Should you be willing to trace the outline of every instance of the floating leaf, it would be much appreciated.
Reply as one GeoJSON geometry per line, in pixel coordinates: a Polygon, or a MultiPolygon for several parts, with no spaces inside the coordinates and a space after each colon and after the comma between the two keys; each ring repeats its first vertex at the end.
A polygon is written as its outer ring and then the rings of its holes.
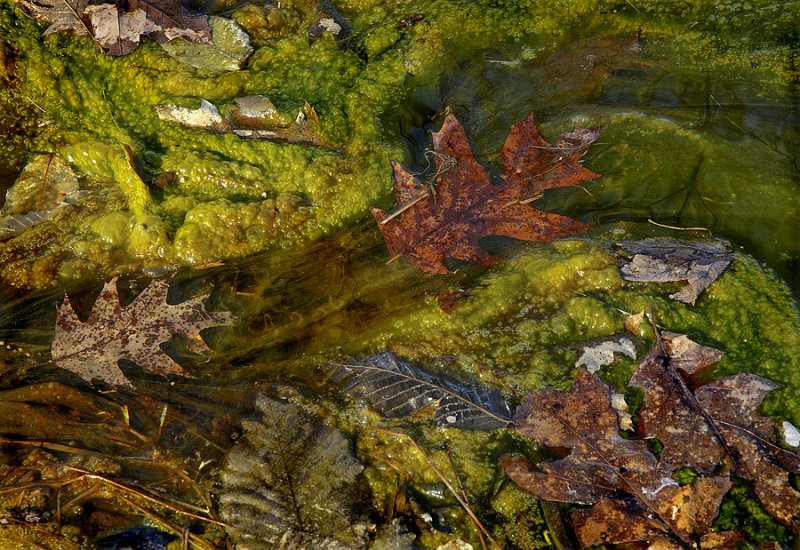
{"type": "Polygon", "coordinates": [[[596,373],[601,367],[614,363],[616,353],[626,355],[634,359],[636,358],[636,348],[632,339],[624,336],[617,335],[617,336],[600,341],[587,344],[582,347],[583,352],[576,361],[575,367],[585,366],[590,373],[596,373]]]}
{"type": "Polygon", "coordinates": [[[545,189],[581,184],[598,176],[580,165],[579,160],[599,135],[599,130],[579,128],[565,134],[552,145],[543,140],[536,129],[532,115],[513,127],[500,154],[505,168],[502,184],[493,185],[487,170],[474,159],[463,127],[449,111],[440,131],[432,134],[438,177],[434,199],[418,179],[399,165],[394,164],[394,188],[398,206],[392,214],[375,207],[372,211],[392,255],[403,255],[418,268],[431,273],[446,273],[443,258],[454,258],[476,263],[490,263],[493,259],[478,243],[486,235],[502,235],[530,241],[554,240],[568,233],[584,230],[588,227],[574,219],[537,210],[528,205],[545,189]]]}
{"type": "Polygon", "coordinates": [[[522,435],[552,447],[567,447],[571,452],[561,460],[537,463],[536,469],[522,457],[502,457],[501,461],[507,473],[519,486],[541,498],[570,502],[597,503],[590,508],[573,512],[572,519],[581,546],[660,540],[666,543],[689,546],[692,540],[709,532],[724,495],[733,484],[727,476],[699,477],[691,484],[681,487],[672,478],[672,470],[661,464],[642,440],[625,439],[620,436],[617,415],[611,406],[612,388],[582,367],[572,388],[567,393],[549,389],[530,393],[530,397],[515,413],[515,430],[522,435]]]}
{"type": "Polygon", "coordinates": [[[630,382],[646,390],[638,432],[644,438],[657,438],[663,447],[658,457],[645,448],[643,439],[621,439],[612,405],[613,393],[610,387],[582,367],[570,392],[550,390],[531,392],[529,400],[515,412],[515,430],[548,446],[570,448],[568,456],[554,462],[540,462],[535,469],[523,457],[505,457],[501,459],[507,473],[521,487],[544,499],[596,504],[591,507],[571,514],[581,546],[649,541],[651,548],[733,548],[739,536],[734,533],[709,532],[722,500],[732,484],[726,465],[732,467],[737,475],[753,483],[754,492],[770,516],[796,529],[800,526],[800,493],[790,484],[789,473],[800,474],[800,455],[776,445],[775,422],[756,413],[762,401],[778,385],[747,372],[694,387],[723,354],[717,350],[699,345],[683,335],[664,333],[640,364],[630,382]],[[672,478],[684,467],[698,474],[690,484],[681,486],[672,478]]]}
{"type": "Polygon", "coordinates": [[[249,36],[236,22],[228,18],[215,16],[208,18],[213,42],[202,42],[180,39],[160,44],[162,48],[172,57],[177,60],[199,69],[214,72],[235,71],[241,69],[253,51],[249,36]]]}
{"type": "Polygon", "coordinates": [[[511,406],[504,400],[498,391],[475,385],[466,384],[438,374],[431,373],[399,358],[390,352],[383,352],[360,364],[331,364],[328,368],[332,379],[342,386],[343,390],[354,397],[362,399],[384,416],[394,418],[408,415],[436,402],[435,418],[438,425],[473,430],[489,431],[504,427],[510,422],[512,414],[511,406]]]}
{"type": "Polygon", "coordinates": [[[353,456],[348,440],[318,419],[308,416],[294,406],[258,396],[256,404],[262,419],[243,421],[244,435],[228,454],[219,474],[219,497],[221,517],[233,527],[232,534],[238,547],[254,550],[278,548],[298,548],[339,550],[366,548],[368,523],[354,512],[358,510],[355,483],[364,466],[353,456]]]}
{"type": "Polygon", "coordinates": [[[771,381],[748,373],[742,373],[714,381],[695,390],[697,399],[719,430],[738,468],[738,474],[753,483],[753,491],[766,511],[781,523],[791,526],[795,530],[800,530],[800,493],[789,483],[789,474],[800,474],[800,456],[797,452],[784,449],[776,445],[775,422],[771,419],[757,414],[757,410],[768,393],[780,386],[771,381]]]}
{"type": "Polygon", "coordinates": [[[26,166],[11,188],[7,190],[5,202],[0,210],[0,236],[10,235],[40,222],[66,203],[79,189],[78,180],[71,168],[60,156],[52,154],[38,155],[26,166]]]}
{"type": "Polygon", "coordinates": [[[55,363],[88,381],[98,378],[114,386],[133,386],[118,367],[119,359],[127,359],[153,372],[166,376],[170,374],[192,376],[164,352],[159,345],[171,340],[174,334],[182,335],[190,352],[202,353],[210,350],[199,334],[203,329],[214,326],[233,324],[235,318],[228,312],[208,313],[203,304],[208,295],[193,298],[175,305],[167,303],[169,283],[162,280],[154,280],[127,306],[120,305],[116,278],[105,284],[86,322],[81,322],[74,311],[67,295],[58,310],[54,340],[51,348],[52,358],[55,363]]]}
{"type": "Polygon", "coordinates": [[[664,282],[685,281],[689,284],[669,297],[683,303],[694,304],[700,293],[713,283],[731,263],[733,256],[729,248],[720,241],[710,242],[688,242],[662,238],[655,238],[637,242],[625,241],[616,245],[634,255],[621,269],[624,280],[642,282],[664,282]]]}

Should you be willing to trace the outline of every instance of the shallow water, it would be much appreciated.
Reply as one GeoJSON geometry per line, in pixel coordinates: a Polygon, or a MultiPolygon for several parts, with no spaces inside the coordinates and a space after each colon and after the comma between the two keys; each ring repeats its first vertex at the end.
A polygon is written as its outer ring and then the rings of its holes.
{"type": "MultiPolygon", "coordinates": [[[[451,263],[455,273],[440,277],[425,276],[402,259],[387,265],[389,255],[377,227],[367,213],[345,229],[312,242],[200,269],[182,269],[173,278],[172,302],[211,291],[208,308],[233,311],[240,321],[233,327],[207,330],[203,335],[216,352],[208,357],[191,355],[179,340],[165,349],[198,378],[165,380],[132,364],[122,364],[137,390],[97,391],[47,361],[56,309],[66,290],[82,319],[87,317],[104,281],[91,278],[24,295],[10,286],[0,290],[0,339],[5,343],[0,370],[6,390],[55,381],[92,396],[92,406],[70,400],[52,412],[35,395],[21,400],[37,407],[28,415],[57,425],[69,416],[89,430],[99,420],[87,411],[107,410],[111,433],[136,432],[140,440],[106,448],[93,438],[71,439],[75,447],[115,454],[124,479],[162,483],[166,477],[156,468],[138,471],[131,457],[148,452],[190,472],[217,496],[219,473],[206,477],[206,471],[216,469],[244,431],[241,419],[262,417],[252,405],[257,392],[296,403],[303,413],[322,419],[345,432],[372,485],[373,494],[359,504],[385,524],[386,502],[410,486],[408,507],[389,511],[407,518],[423,547],[435,547],[449,537],[419,520],[430,506],[462,536],[479,545],[463,512],[407,444],[368,432],[371,424],[408,432],[442,461],[442,446],[451,448],[467,489],[491,502],[508,498],[514,510],[538,506],[532,498],[506,495],[509,490],[494,470],[498,454],[525,449],[533,458],[544,454],[509,434],[467,435],[402,420],[387,421],[342,397],[317,368],[327,362],[389,349],[441,371],[459,373],[504,390],[509,397],[520,401],[523,390],[553,385],[565,390],[572,382],[576,340],[604,336],[622,321],[621,305],[650,302],[675,331],[682,328],[710,345],[726,343],[732,347],[721,372],[741,370],[746,355],[727,340],[732,332],[716,331],[710,297],[688,313],[666,300],[666,292],[638,287],[625,295],[613,281],[571,282],[538,292],[536,274],[552,270],[553,278],[569,279],[558,267],[576,256],[591,268],[612,240],[662,235],[677,237],[712,236],[733,243],[742,255],[741,273],[755,273],[771,284],[764,301],[785,301],[774,309],[786,314],[776,326],[793,328],[800,323],[794,301],[800,294],[800,168],[800,108],[795,71],[785,90],[766,87],[757,61],[746,59],[735,69],[672,61],[656,32],[562,36],[557,44],[534,43],[497,51],[488,48],[459,60],[439,78],[416,90],[398,118],[395,130],[406,141],[413,162],[408,169],[429,174],[430,132],[439,127],[442,107],[450,105],[465,127],[476,158],[498,176],[497,156],[512,124],[534,111],[542,134],[550,141],[577,125],[604,127],[600,142],[584,158],[584,165],[602,176],[583,187],[550,191],[534,206],[575,217],[594,226],[573,245],[541,245],[489,237],[484,244],[502,260],[490,267],[451,263]],[[465,290],[474,302],[498,286],[498,312],[464,314],[464,328],[436,309],[437,294],[443,285],[465,290]],[[598,321],[575,321],[581,308],[599,318],[601,309],[612,312],[598,321]],[[794,295],[780,293],[784,280],[794,295]],[[556,323],[573,323],[559,334],[556,323]],[[745,256],[754,256],[762,265],[749,264],[745,256]]],[[[523,542],[506,533],[508,548],[544,548],[546,523],[536,507],[523,542]]],[[[121,282],[123,304],[148,283],[136,273],[127,273],[121,282]]],[[[793,363],[780,375],[788,396],[800,386],[793,363]]],[[[9,464],[19,465],[27,458],[25,446],[15,445],[6,455],[9,464]]],[[[59,439],[57,433],[39,434],[32,430],[14,432],[15,439],[59,439]]],[[[192,486],[174,486],[171,494],[196,501],[192,486]]],[[[68,521],[94,536],[79,517],[77,502],[68,521]]],[[[497,528],[511,524],[496,509],[489,515],[497,528]]],[[[799,335],[789,334],[785,339],[788,351],[799,335]]],[[[796,413],[772,403],[786,417],[796,413]]],[[[748,298],[760,297],[755,283],[748,298]]]]}

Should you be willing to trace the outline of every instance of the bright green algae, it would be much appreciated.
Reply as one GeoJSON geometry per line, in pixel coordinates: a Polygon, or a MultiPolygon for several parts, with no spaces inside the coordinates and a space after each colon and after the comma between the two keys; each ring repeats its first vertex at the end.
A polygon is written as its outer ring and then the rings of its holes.
{"type": "MultiPolygon", "coordinates": [[[[454,69],[456,61],[475,59],[485,53],[521,52],[520,59],[537,59],[574,39],[577,22],[583,36],[641,31],[644,37],[657,37],[648,47],[646,64],[669,58],[678,68],[699,64],[737,79],[743,54],[760,68],[747,76],[768,100],[789,79],[789,42],[793,28],[785,12],[767,4],[637,2],[634,8],[612,2],[478,2],[467,6],[443,0],[418,3],[346,2],[336,4],[352,25],[352,39],[340,46],[328,34],[310,44],[306,31],[314,16],[314,8],[302,2],[283,2],[280,10],[253,5],[234,12],[234,18],[252,35],[255,51],[242,71],[220,72],[196,70],[175,60],[146,38],[135,53],[118,59],[103,57],[90,39],[59,34],[40,39],[41,27],[21,17],[5,2],[0,23],[5,41],[21,52],[22,95],[36,99],[43,120],[52,122],[28,150],[62,153],[82,177],[103,181],[125,194],[130,214],[127,238],[120,238],[125,226],[114,211],[115,228],[97,220],[99,211],[78,223],[111,231],[119,238],[109,239],[106,233],[71,231],[42,249],[54,277],[67,280],[82,275],[64,266],[64,258],[93,262],[107,271],[199,264],[281,247],[296,246],[341,229],[367,214],[369,204],[385,201],[389,190],[389,160],[410,160],[397,128],[419,97],[429,98],[441,73],[454,69]],[[158,120],[153,109],[159,103],[196,107],[202,97],[226,111],[237,96],[266,94],[289,119],[306,100],[319,114],[322,136],[340,150],[244,139],[183,127],[158,120]],[[144,183],[164,174],[176,174],[168,186],[156,187],[144,183]],[[128,165],[123,145],[131,147],[136,174],[128,165]],[[425,16],[412,24],[400,24],[412,15],[425,16]]],[[[19,241],[5,244],[4,276],[15,284],[34,287],[50,284],[13,252],[19,241]]],[[[627,140],[658,141],[661,121],[645,115],[641,120],[630,117],[619,123],[627,140]],[[641,138],[630,136],[633,127],[643,127],[641,138]]],[[[508,106],[487,99],[486,105],[467,103],[463,107],[501,111],[508,106]]],[[[596,113],[580,121],[589,124],[609,124],[608,114],[596,113]]],[[[571,84],[567,82],[546,99],[555,106],[571,84]]],[[[613,184],[618,192],[635,180],[630,171],[613,184]]],[[[676,151],[693,150],[695,145],[686,139],[676,151]]],[[[495,132],[507,131],[505,124],[493,124],[495,132]]],[[[441,102],[426,108],[441,110],[441,102]]],[[[779,212],[776,220],[790,216],[779,212]]]]}
{"type": "MultiPolygon", "coordinates": [[[[800,139],[791,121],[770,127],[768,145],[751,127],[750,111],[724,110],[727,119],[699,116],[706,104],[761,103],[776,107],[792,95],[794,26],[789,7],[762,2],[475,2],[336,2],[352,24],[354,38],[342,48],[328,36],[310,44],[306,32],[312,14],[306,5],[283,2],[284,14],[248,5],[231,15],[251,34],[256,50],[243,71],[211,74],[180,64],[147,39],[133,55],[117,59],[103,57],[89,39],[57,35],[40,39],[41,27],[19,16],[6,0],[0,0],[0,36],[19,52],[20,92],[44,108],[42,134],[24,150],[63,154],[90,190],[80,207],[1,245],[3,280],[17,287],[43,286],[119,272],[161,273],[164,269],[274,251],[259,259],[257,283],[241,301],[256,312],[243,318],[243,357],[255,349],[270,377],[288,352],[292,369],[315,359],[340,359],[339,351],[362,357],[385,347],[427,366],[433,364],[498,387],[520,399],[523,390],[571,386],[579,343],[622,330],[625,314],[653,307],[660,325],[727,352],[716,374],[752,371],[786,385],[767,400],[766,413],[800,423],[800,405],[794,400],[800,371],[800,315],[787,287],[746,253],[691,307],[667,299],[677,286],[624,283],[608,243],[632,236],[622,230],[546,245],[528,245],[465,284],[471,296],[449,317],[435,305],[439,282],[419,274],[402,260],[388,266],[375,228],[365,244],[348,232],[367,217],[369,204],[391,205],[389,160],[423,163],[401,133],[401,128],[425,134],[428,117],[450,104],[462,115],[477,156],[490,167],[511,124],[533,109],[548,140],[577,125],[604,125],[602,143],[585,158],[587,166],[605,176],[584,190],[563,190],[544,197],[545,209],[565,210],[595,224],[651,218],[677,225],[705,225],[721,236],[747,243],[754,232],[772,236],[749,251],[762,257],[797,256],[795,170],[789,151],[800,139]],[[197,108],[202,97],[227,112],[236,96],[265,94],[290,121],[306,100],[317,110],[324,139],[339,149],[239,139],[158,121],[153,106],[165,103],[197,108]],[[630,82],[621,73],[604,82],[580,67],[587,60],[566,54],[551,72],[541,62],[587,36],[632,34],[641,29],[643,53],[625,60],[630,82]],[[688,181],[690,199],[663,199],[688,181]],[[426,18],[398,29],[398,23],[417,12],[426,18]],[[767,215],[754,211],[754,200],[771,206],[767,215]],[[123,146],[132,148],[133,168],[123,146]]],[[[404,425],[427,449],[435,449],[445,437],[471,494],[489,493],[499,453],[523,448],[507,434],[473,434],[404,425]]],[[[544,548],[542,517],[534,500],[506,485],[485,513],[498,537],[510,547],[544,548]]],[[[377,451],[402,462],[418,488],[439,482],[403,441],[364,435],[363,421],[381,422],[363,410],[337,409],[328,402],[341,427],[351,430],[361,458],[377,451]]],[[[378,509],[396,488],[394,471],[373,462],[365,472],[378,509]]],[[[624,359],[602,373],[621,390],[636,364],[624,359]]],[[[447,539],[427,529],[424,544],[432,548],[447,539]]],[[[754,501],[746,500],[720,521],[731,522],[754,501]]],[[[455,505],[449,515],[466,531],[469,523],[455,505]]],[[[246,381],[258,376],[259,365],[247,364],[246,381]]],[[[438,450],[431,453],[444,470],[448,458],[438,450]]]]}

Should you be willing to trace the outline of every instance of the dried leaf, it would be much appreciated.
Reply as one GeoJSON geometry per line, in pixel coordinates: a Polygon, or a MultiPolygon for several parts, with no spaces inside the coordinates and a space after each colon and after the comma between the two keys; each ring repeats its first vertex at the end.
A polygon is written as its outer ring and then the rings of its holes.
{"type": "Polygon", "coordinates": [[[527,204],[545,189],[581,184],[599,176],[580,166],[579,159],[599,135],[598,129],[579,128],[561,136],[553,145],[541,139],[531,115],[513,127],[507,139],[501,155],[505,170],[502,184],[493,185],[487,170],[475,161],[465,135],[463,127],[450,111],[440,131],[433,134],[438,180],[434,197],[417,178],[398,165],[394,164],[394,187],[398,208],[391,214],[377,208],[371,209],[392,255],[403,255],[420,269],[432,273],[446,273],[443,258],[454,258],[476,263],[489,263],[494,259],[478,245],[481,238],[488,235],[502,235],[525,240],[554,240],[568,233],[584,230],[587,226],[577,220],[537,210],[527,204]]]}
{"type": "Polygon", "coordinates": [[[630,384],[642,386],[646,392],[644,407],[641,412],[642,430],[646,436],[659,438],[664,445],[660,462],[673,468],[688,466],[701,473],[711,473],[728,454],[733,459],[737,474],[753,483],[755,493],[765,510],[779,521],[797,529],[800,525],[800,493],[789,484],[789,473],[800,473],[800,456],[795,452],[783,449],[776,444],[775,421],[756,413],[767,393],[777,388],[777,384],[755,375],[744,373],[720,379],[699,387],[692,393],[684,376],[690,383],[721,358],[722,352],[696,344],[683,335],[663,333],[665,357],[657,345],[648,353],[631,379],[630,384]]]}
{"type": "Polygon", "coordinates": [[[26,166],[11,188],[7,190],[5,202],[0,210],[0,236],[6,236],[27,228],[47,218],[56,210],[66,204],[69,199],[79,191],[79,181],[68,164],[59,155],[47,154],[37,156],[26,166]]]}
{"type": "Polygon", "coordinates": [[[155,110],[160,120],[181,124],[188,127],[197,128],[218,132],[226,132],[231,130],[215,106],[204,99],[201,99],[201,103],[199,108],[195,109],[173,106],[157,105],[155,110]]]}
{"type": "Polygon", "coordinates": [[[655,238],[637,242],[628,241],[617,243],[618,247],[633,254],[633,258],[620,269],[625,280],[641,282],[664,282],[685,281],[689,284],[669,297],[683,303],[694,304],[700,293],[713,283],[731,263],[733,256],[729,248],[720,241],[708,242],[688,242],[662,238],[655,238]]]}
{"type": "Polygon", "coordinates": [[[590,373],[595,373],[603,366],[610,365],[615,362],[615,353],[625,354],[635,360],[636,356],[636,348],[632,339],[621,335],[618,335],[611,338],[600,341],[587,344],[582,347],[583,352],[576,362],[575,367],[585,366],[590,373]]]}
{"type": "Polygon", "coordinates": [[[193,42],[211,44],[211,34],[206,15],[190,15],[182,0],[127,0],[123,3],[91,5],[85,0],[15,0],[30,17],[51,23],[44,35],[63,30],[68,30],[77,35],[90,35],[107,55],[118,56],[129,54],[137,48],[142,35],[163,43],[179,38],[193,42]],[[84,22],[84,14],[91,17],[92,29],[84,22]]]}
{"type": "Polygon", "coordinates": [[[510,422],[512,414],[510,405],[504,400],[498,391],[475,385],[469,385],[425,370],[399,358],[390,352],[384,352],[360,364],[330,364],[328,370],[332,379],[342,386],[343,390],[354,397],[364,400],[384,416],[393,418],[409,415],[437,401],[435,419],[439,426],[456,427],[464,429],[489,431],[504,427],[510,422]]]}
{"type": "Polygon", "coordinates": [[[779,386],[771,381],[746,372],[714,381],[695,390],[696,397],[718,428],[730,451],[742,477],[753,482],[753,490],[765,510],[776,519],[796,530],[800,529],[800,494],[789,482],[789,473],[800,474],[800,455],[795,451],[785,450],[776,444],[775,421],[756,413],[766,395],[779,386]]]}
{"type": "Polygon", "coordinates": [[[22,10],[27,16],[50,24],[43,34],[48,35],[58,31],[67,30],[76,35],[87,35],[92,33],[82,18],[85,9],[89,2],[84,0],[15,0],[22,10]]]}
{"type": "Polygon", "coordinates": [[[692,484],[681,487],[672,479],[672,470],[652,454],[642,440],[623,439],[619,434],[617,416],[610,404],[612,396],[610,387],[581,367],[574,385],[567,393],[549,389],[530,393],[530,397],[515,413],[515,430],[522,435],[552,447],[567,447],[571,452],[561,460],[537,463],[538,472],[522,457],[502,457],[501,461],[507,473],[519,486],[541,498],[571,502],[597,503],[590,508],[575,512],[573,518],[577,535],[582,546],[663,539],[667,547],[681,548],[690,545],[690,541],[708,532],[718,512],[721,500],[732,484],[728,476],[698,477],[692,484]]]}
{"type": "Polygon", "coordinates": [[[241,69],[253,51],[249,36],[236,21],[225,17],[215,17],[209,17],[209,23],[211,30],[212,42],[204,42],[180,39],[160,44],[162,48],[174,59],[199,69],[214,72],[235,71],[241,69]]]}
{"type": "Polygon", "coordinates": [[[636,314],[632,314],[627,316],[624,322],[625,329],[635,335],[639,335],[639,331],[644,317],[644,311],[640,311],[640,312],[636,314]]]}
{"type": "Polygon", "coordinates": [[[105,284],[86,322],[81,322],[74,311],[67,295],[59,308],[54,340],[51,349],[52,358],[55,363],[88,381],[98,378],[114,386],[132,386],[117,364],[120,359],[127,359],[156,373],[166,376],[170,374],[191,375],[162,351],[160,344],[170,341],[174,334],[182,335],[190,352],[202,353],[210,350],[199,334],[203,329],[214,326],[234,324],[234,317],[228,312],[212,313],[206,312],[203,302],[208,296],[195,297],[181,303],[172,305],[167,303],[169,282],[154,279],[127,307],[120,304],[117,288],[117,279],[113,279],[105,284]]]}
{"type": "Polygon", "coordinates": [[[219,476],[219,499],[222,519],[234,527],[232,534],[238,548],[257,549],[283,548],[344,550],[366,547],[368,524],[358,518],[355,483],[364,466],[353,456],[348,440],[337,431],[300,411],[297,407],[259,396],[255,402],[263,418],[243,422],[244,435],[227,455],[219,476]]]}
{"type": "Polygon", "coordinates": [[[673,470],[687,465],[704,474],[712,473],[724,457],[726,453],[694,396],[689,392],[685,382],[677,371],[678,366],[698,372],[719,361],[723,352],[702,346],[681,335],[665,332],[660,335],[665,341],[664,347],[668,349],[674,347],[665,342],[677,342],[674,348],[680,352],[677,362],[670,355],[664,356],[660,345],[654,346],[642,360],[630,381],[630,385],[642,387],[645,391],[645,400],[640,415],[640,430],[649,437],[657,438],[665,445],[660,458],[663,465],[673,470]],[[703,369],[691,367],[680,357],[694,356],[702,361],[703,369]]]}
{"type": "Polygon", "coordinates": [[[319,133],[319,121],[315,111],[307,102],[299,112],[294,122],[285,127],[270,125],[280,118],[270,110],[271,102],[262,96],[245,96],[245,98],[236,98],[243,100],[248,110],[246,127],[239,126],[236,114],[241,108],[237,109],[232,117],[223,118],[214,105],[203,99],[199,108],[195,109],[161,105],[156,106],[156,111],[160,119],[194,128],[223,133],[233,133],[239,137],[302,144],[330,147],[319,133]],[[254,105],[259,104],[265,115],[263,120],[265,127],[258,128],[259,122],[254,112],[254,105]]]}

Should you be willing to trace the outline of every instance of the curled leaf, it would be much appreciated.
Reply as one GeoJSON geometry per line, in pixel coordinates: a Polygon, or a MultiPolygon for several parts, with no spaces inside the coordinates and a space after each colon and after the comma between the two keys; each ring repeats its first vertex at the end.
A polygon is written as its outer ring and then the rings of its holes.
{"type": "Polygon", "coordinates": [[[677,292],[670,295],[671,298],[684,303],[694,304],[700,294],[718,278],[731,263],[733,256],[729,248],[719,241],[697,242],[690,242],[661,238],[655,238],[642,241],[617,243],[618,247],[634,255],[621,269],[624,280],[642,282],[663,282],[686,281],[687,285],[677,292]]]}

